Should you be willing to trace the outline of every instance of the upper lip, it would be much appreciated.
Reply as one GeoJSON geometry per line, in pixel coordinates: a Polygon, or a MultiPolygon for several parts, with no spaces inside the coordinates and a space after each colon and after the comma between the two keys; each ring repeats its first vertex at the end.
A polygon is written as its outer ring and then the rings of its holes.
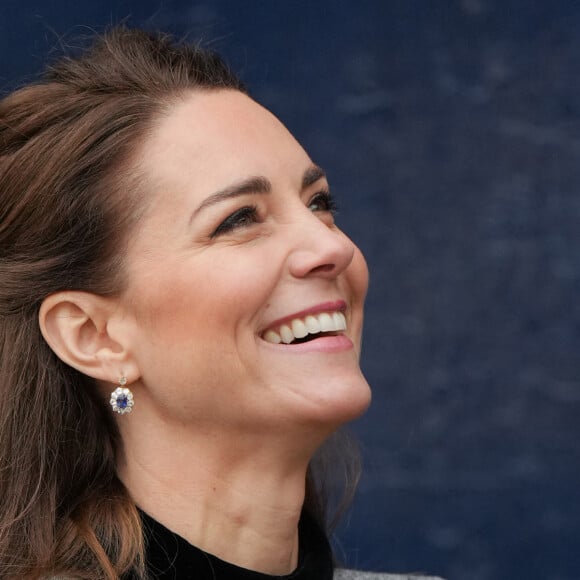
{"type": "Polygon", "coordinates": [[[261,335],[265,332],[271,329],[276,329],[285,324],[295,319],[300,319],[310,315],[315,315],[324,312],[345,312],[347,308],[347,303],[343,300],[337,300],[335,301],[330,301],[324,302],[303,310],[298,311],[294,313],[275,320],[271,322],[262,330],[261,335]]]}

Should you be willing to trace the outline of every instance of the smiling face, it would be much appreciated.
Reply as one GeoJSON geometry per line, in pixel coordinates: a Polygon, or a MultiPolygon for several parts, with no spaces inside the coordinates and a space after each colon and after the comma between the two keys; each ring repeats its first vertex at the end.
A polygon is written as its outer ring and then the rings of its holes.
{"type": "Polygon", "coordinates": [[[126,335],[141,376],[135,387],[135,418],[141,409],[167,421],[209,429],[217,425],[243,431],[267,431],[287,425],[336,425],[359,415],[369,403],[369,388],[358,366],[364,301],[369,276],[361,253],[334,223],[326,178],[286,129],[275,117],[242,93],[225,91],[194,92],[177,103],[160,119],[138,156],[151,201],[131,240],[126,261],[128,286],[120,298],[126,335]]]}

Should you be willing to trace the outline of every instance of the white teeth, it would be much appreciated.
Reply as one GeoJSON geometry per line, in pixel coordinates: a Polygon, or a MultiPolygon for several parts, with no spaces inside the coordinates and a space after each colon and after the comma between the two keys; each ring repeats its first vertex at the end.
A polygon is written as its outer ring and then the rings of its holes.
{"type": "Polygon", "coordinates": [[[279,330],[280,332],[281,339],[284,343],[289,344],[293,341],[295,337],[294,336],[292,331],[289,326],[285,325],[282,325],[279,330]]]}
{"type": "Polygon", "coordinates": [[[321,331],[320,323],[319,322],[314,316],[310,315],[306,317],[304,322],[309,333],[313,334],[317,333],[321,331]]]}
{"type": "Polygon", "coordinates": [[[283,343],[288,344],[292,343],[296,339],[300,339],[305,337],[309,334],[316,334],[322,332],[337,332],[347,330],[346,318],[343,312],[333,312],[331,313],[321,313],[317,315],[308,315],[303,319],[297,318],[286,324],[281,325],[277,332],[273,330],[268,330],[264,335],[264,340],[270,343],[277,344],[283,343]]]}
{"type": "Polygon", "coordinates": [[[324,313],[318,316],[318,318],[322,332],[329,332],[335,330],[335,326],[333,318],[330,314],[324,313]]]}
{"type": "Polygon", "coordinates": [[[308,335],[309,332],[306,326],[302,320],[294,319],[291,324],[292,332],[296,338],[302,338],[308,335]]]}
{"type": "Polygon", "coordinates": [[[339,312],[335,312],[334,314],[333,312],[333,320],[336,326],[336,330],[346,330],[346,320],[344,314],[343,314],[339,312]]]}
{"type": "Polygon", "coordinates": [[[277,333],[271,330],[264,335],[264,339],[269,343],[278,344],[282,342],[282,340],[281,336],[277,333]]]}

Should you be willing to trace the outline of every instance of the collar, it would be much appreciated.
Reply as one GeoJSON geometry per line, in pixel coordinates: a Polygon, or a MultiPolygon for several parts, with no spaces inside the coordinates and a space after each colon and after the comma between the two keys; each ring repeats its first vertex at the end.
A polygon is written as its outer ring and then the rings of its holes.
{"type": "Polygon", "coordinates": [[[311,516],[303,512],[299,525],[299,560],[297,568],[290,575],[274,576],[241,568],[218,558],[199,549],[146,514],[141,512],[146,542],[147,569],[152,580],[283,580],[332,580],[333,572],[333,565],[331,549],[325,534],[311,516]]]}

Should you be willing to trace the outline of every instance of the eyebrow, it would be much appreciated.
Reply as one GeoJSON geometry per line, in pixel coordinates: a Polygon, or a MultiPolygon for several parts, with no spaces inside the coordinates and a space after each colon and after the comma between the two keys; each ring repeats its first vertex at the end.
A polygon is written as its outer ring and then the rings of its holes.
{"type": "Polygon", "coordinates": [[[270,181],[264,177],[250,177],[227,187],[212,194],[203,201],[194,211],[190,219],[190,221],[201,211],[206,208],[212,206],[228,199],[252,193],[269,193],[272,188],[270,181]]]}
{"type": "MultiPolygon", "coordinates": [[[[193,212],[189,221],[192,221],[196,215],[206,208],[214,205],[226,200],[248,194],[266,194],[271,192],[272,186],[271,182],[265,177],[255,176],[242,180],[212,194],[205,199],[193,212]]],[[[307,168],[303,175],[301,186],[302,191],[309,187],[326,176],[324,170],[318,166],[314,165],[307,168]]]]}
{"type": "Polygon", "coordinates": [[[303,176],[302,183],[302,191],[309,187],[315,183],[319,180],[326,177],[324,170],[320,166],[313,165],[306,170],[303,176]]]}

